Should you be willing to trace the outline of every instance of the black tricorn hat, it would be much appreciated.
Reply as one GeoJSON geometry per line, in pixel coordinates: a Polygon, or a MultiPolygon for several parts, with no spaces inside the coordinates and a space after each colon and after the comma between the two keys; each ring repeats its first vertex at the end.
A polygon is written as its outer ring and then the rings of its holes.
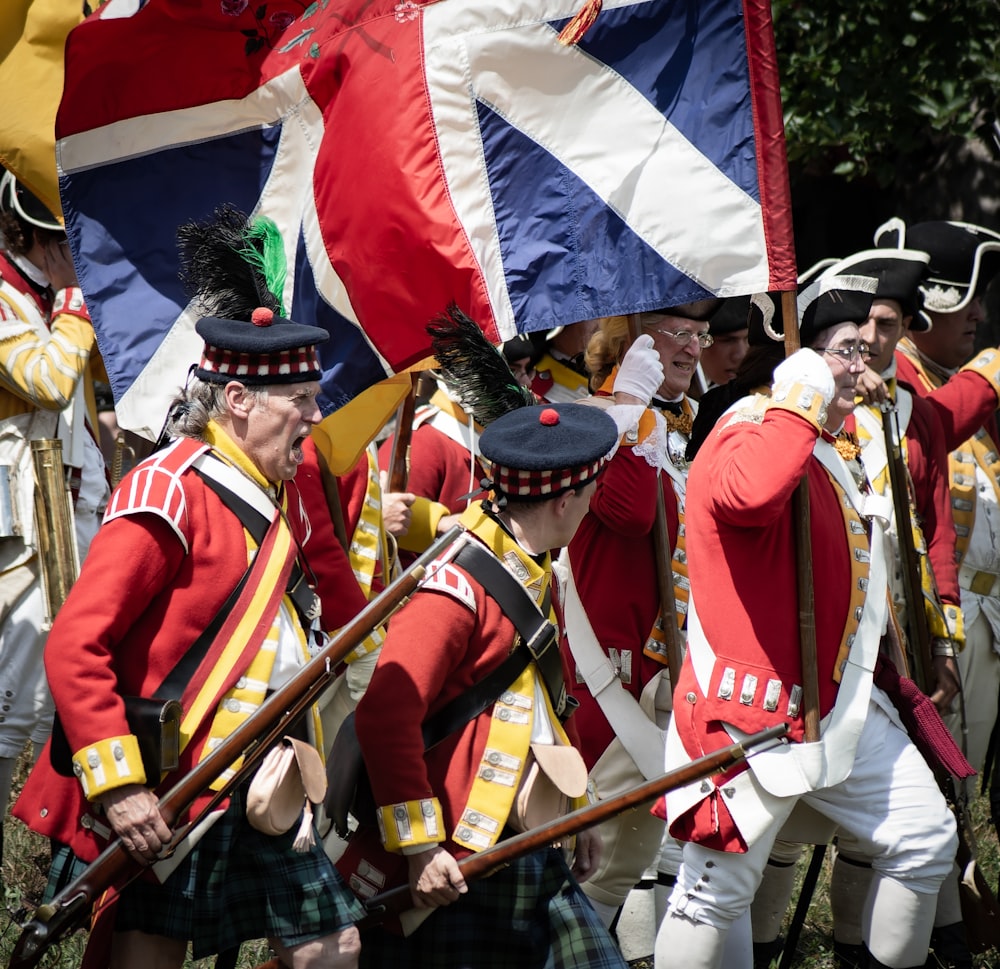
{"type": "MultiPolygon", "coordinates": [[[[775,303],[770,293],[757,293],[726,298],[721,306],[709,320],[709,332],[714,336],[729,333],[743,329],[749,329],[749,338],[760,334],[771,325],[775,312],[775,303]]],[[[775,338],[780,340],[780,331],[775,338]]]]}
{"type": "Polygon", "coordinates": [[[578,403],[532,405],[516,408],[497,418],[483,430],[479,442],[480,452],[490,463],[491,485],[496,492],[516,501],[540,501],[555,497],[568,490],[584,486],[597,476],[618,438],[616,423],[599,407],[578,403]]]}
{"type": "Polygon", "coordinates": [[[924,308],[929,312],[948,313],[962,309],[983,290],[1000,269],[1000,234],[970,223],[951,221],[932,221],[915,224],[909,227],[899,218],[892,218],[876,230],[874,241],[879,248],[909,248],[928,252],[930,259],[927,275],[920,287],[924,297],[924,308]]]}
{"type": "Polygon", "coordinates": [[[818,333],[831,326],[849,322],[860,325],[867,319],[878,284],[877,278],[861,275],[825,275],[808,286],[797,296],[797,305],[800,321],[800,340],[802,346],[809,346],[818,333]]]}
{"type": "Polygon", "coordinates": [[[879,282],[874,298],[893,300],[900,304],[903,315],[911,317],[910,331],[919,332],[930,329],[930,319],[920,312],[923,303],[920,284],[927,272],[930,257],[927,252],[911,249],[892,249],[882,248],[861,251],[835,262],[824,271],[823,275],[859,275],[875,277],[879,282]]]}
{"type": "Polygon", "coordinates": [[[32,193],[8,170],[0,179],[0,210],[11,212],[33,226],[55,232],[64,232],[64,227],[43,203],[32,193]]]}
{"type": "Polygon", "coordinates": [[[282,384],[318,380],[322,373],[315,346],[329,339],[329,333],[321,327],[297,323],[276,316],[270,308],[260,307],[254,310],[250,321],[203,317],[196,324],[195,329],[205,342],[201,360],[194,374],[201,380],[213,383],[227,383],[233,379],[247,385],[282,384]]]}

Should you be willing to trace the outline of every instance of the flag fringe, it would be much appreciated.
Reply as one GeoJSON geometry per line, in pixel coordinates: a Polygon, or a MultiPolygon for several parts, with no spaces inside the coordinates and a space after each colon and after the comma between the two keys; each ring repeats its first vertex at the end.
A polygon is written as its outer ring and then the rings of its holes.
{"type": "Polygon", "coordinates": [[[558,36],[558,41],[565,46],[570,46],[579,42],[596,20],[602,9],[602,0],[587,0],[584,5],[565,26],[558,36]]]}

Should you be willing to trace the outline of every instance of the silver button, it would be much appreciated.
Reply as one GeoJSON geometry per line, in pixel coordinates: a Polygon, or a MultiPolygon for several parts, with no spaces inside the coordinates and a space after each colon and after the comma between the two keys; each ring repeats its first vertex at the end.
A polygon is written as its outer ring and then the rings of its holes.
{"type": "Polygon", "coordinates": [[[240,701],[233,696],[225,701],[225,707],[227,711],[234,713],[240,712],[240,701]]]}
{"type": "Polygon", "coordinates": [[[237,681],[235,685],[236,689],[245,689],[247,685],[247,679],[245,676],[241,676],[237,681]]]}
{"type": "Polygon", "coordinates": [[[398,820],[405,820],[407,817],[407,813],[406,808],[402,806],[399,806],[394,809],[394,817],[398,820]]]}
{"type": "Polygon", "coordinates": [[[468,840],[472,837],[472,832],[469,828],[462,826],[457,831],[457,838],[464,840],[468,840]]]}
{"type": "Polygon", "coordinates": [[[125,752],[121,744],[117,742],[112,747],[112,756],[117,761],[122,761],[125,757],[125,752]]]}
{"type": "Polygon", "coordinates": [[[499,710],[497,716],[502,721],[509,721],[511,716],[510,710],[504,708],[504,709],[499,710]]]}
{"type": "Polygon", "coordinates": [[[424,801],[421,807],[421,810],[424,817],[431,817],[434,815],[435,811],[434,805],[430,802],[424,801]]]}
{"type": "Polygon", "coordinates": [[[480,820],[481,816],[478,812],[470,811],[467,815],[467,819],[470,824],[478,824],[480,820]]]}
{"type": "Polygon", "coordinates": [[[495,775],[495,771],[491,768],[484,768],[481,773],[482,778],[488,781],[493,779],[495,775]]]}
{"type": "Polygon", "coordinates": [[[487,756],[487,761],[491,764],[495,766],[499,765],[501,761],[501,754],[496,751],[491,751],[487,756]]]}
{"type": "Polygon", "coordinates": [[[78,762],[74,761],[73,764],[73,772],[76,777],[81,777],[83,773],[83,768],[78,762]]]}
{"type": "Polygon", "coordinates": [[[513,703],[515,699],[515,695],[510,691],[505,691],[500,698],[501,702],[509,705],[513,703]]]}
{"type": "Polygon", "coordinates": [[[47,817],[48,813],[48,809],[46,808],[42,808],[39,813],[40,817],[43,818],[47,817]]]}
{"type": "Polygon", "coordinates": [[[687,702],[692,704],[696,703],[697,697],[695,693],[692,691],[687,693],[685,698],[687,702]]]}
{"type": "Polygon", "coordinates": [[[92,769],[97,769],[100,765],[100,757],[96,751],[90,751],[87,756],[87,764],[92,769]]]}

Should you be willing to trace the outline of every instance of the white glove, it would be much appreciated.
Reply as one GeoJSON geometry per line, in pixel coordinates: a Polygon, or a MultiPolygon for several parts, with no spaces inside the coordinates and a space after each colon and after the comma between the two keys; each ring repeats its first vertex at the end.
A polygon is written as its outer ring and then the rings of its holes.
{"type": "Polygon", "coordinates": [[[833,375],[823,356],[808,348],[802,348],[781,362],[775,369],[773,375],[773,392],[796,383],[811,388],[820,394],[825,404],[829,404],[835,394],[835,385],[833,375]]]}
{"type": "Polygon", "coordinates": [[[624,356],[615,379],[613,390],[631,395],[647,405],[662,383],[664,378],[663,365],[654,346],[653,338],[648,334],[641,334],[632,344],[624,356]]]}

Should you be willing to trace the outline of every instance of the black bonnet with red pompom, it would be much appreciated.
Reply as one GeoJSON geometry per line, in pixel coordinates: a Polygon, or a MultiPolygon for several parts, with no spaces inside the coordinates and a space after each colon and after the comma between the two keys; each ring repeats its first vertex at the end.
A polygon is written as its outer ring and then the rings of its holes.
{"type": "Polygon", "coordinates": [[[596,477],[616,443],[618,434],[615,422],[601,408],[575,403],[524,406],[497,418],[484,429],[480,438],[480,452],[491,464],[492,487],[497,493],[517,501],[537,501],[552,498],[568,490],[584,486],[596,477]]]}
{"type": "Polygon", "coordinates": [[[201,363],[194,373],[199,379],[214,383],[227,383],[232,379],[248,385],[278,384],[318,380],[322,372],[315,347],[329,338],[328,332],[322,328],[293,322],[275,315],[269,307],[258,307],[252,312],[250,321],[228,320],[205,316],[196,323],[196,330],[205,342],[201,363]]]}

